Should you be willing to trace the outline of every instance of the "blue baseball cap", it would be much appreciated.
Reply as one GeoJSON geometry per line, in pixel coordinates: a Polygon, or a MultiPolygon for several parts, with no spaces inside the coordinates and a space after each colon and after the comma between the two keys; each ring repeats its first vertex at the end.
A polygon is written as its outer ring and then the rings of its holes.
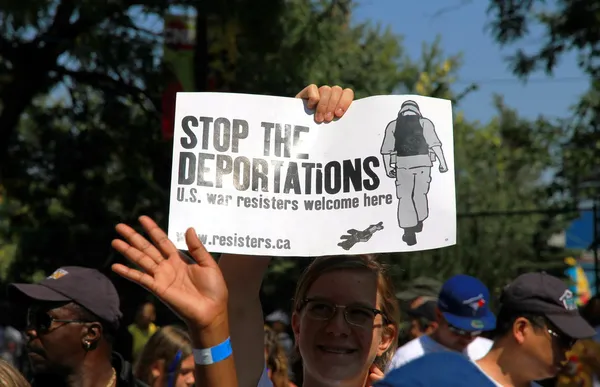
{"type": "Polygon", "coordinates": [[[476,331],[487,331],[495,329],[496,325],[496,317],[489,308],[490,294],[488,289],[479,279],[466,275],[460,274],[452,277],[444,283],[438,297],[438,308],[448,323],[454,327],[462,330],[471,332],[476,331]]]}

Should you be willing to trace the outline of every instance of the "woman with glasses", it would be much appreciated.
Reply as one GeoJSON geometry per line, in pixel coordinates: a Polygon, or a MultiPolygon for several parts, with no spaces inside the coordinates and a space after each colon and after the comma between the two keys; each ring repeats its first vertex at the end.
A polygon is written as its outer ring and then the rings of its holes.
{"type": "Polygon", "coordinates": [[[151,387],[188,387],[194,385],[194,360],[192,354],[192,348],[191,341],[187,332],[182,328],[175,326],[165,326],[152,335],[142,350],[138,359],[134,367],[134,373],[137,378],[151,387]]]}
{"type": "MultiPolygon", "coordinates": [[[[303,387],[322,387],[340,384],[351,387],[369,386],[382,377],[382,373],[394,352],[398,333],[399,309],[392,283],[384,268],[372,255],[323,257],[315,259],[298,281],[292,317],[292,327],[303,366],[303,387]]],[[[198,304],[208,309],[209,305],[199,295],[210,287],[212,293],[228,292],[223,282],[202,280],[187,267],[189,263],[168,239],[166,234],[149,218],[143,217],[140,221],[156,247],[149,248],[150,244],[145,238],[126,225],[118,225],[117,230],[129,243],[120,240],[112,245],[122,254],[145,270],[145,274],[118,264],[113,266],[116,272],[137,283],[143,283],[177,313],[185,313],[185,307],[198,304]],[[157,265],[159,249],[165,258],[157,265]],[[191,289],[179,288],[182,284],[195,287],[191,289]]],[[[208,252],[203,248],[195,233],[188,232],[191,244],[190,253],[196,262],[208,262],[212,260],[208,252]]],[[[248,363],[247,355],[254,353],[256,348],[238,348],[239,352],[235,352],[235,362],[248,363]]],[[[239,386],[256,386],[256,381],[240,379],[239,386]]],[[[234,319],[230,322],[233,332],[235,323],[244,326],[249,321],[234,319]]],[[[264,345],[259,345],[258,349],[264,352],[264,345]]],[[[248,298],[253,299],[254,295],[248,294],[248,298]]],[[[211,266],[210,271],[219,267],[211,266]]]]}
{"type": "Polygon", "coordinates": [[[381,370],[385,369],[393,354],[397,343],[399,316],[399,309],[391,280],[387,275],[384,266],[373,256],[369,255],[321,257],[314,260],[298,281],[294,299],[292,325],[298,349],[303,365],[303,387],[317,387],[338,384],[355,387],[369,386],[382,376],[381,370]]]}

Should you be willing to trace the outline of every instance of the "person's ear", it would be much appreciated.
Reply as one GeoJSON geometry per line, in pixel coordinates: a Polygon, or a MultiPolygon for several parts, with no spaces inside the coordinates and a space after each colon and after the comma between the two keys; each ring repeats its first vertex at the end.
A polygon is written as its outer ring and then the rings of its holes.
{"type": "Polygon", "coordinates": [[[297,344],[298,343],[300,335],[300,315],[295,310],[292,314],[291,325],[292,323],[292,329],[294,336],[294,340],[297,344]]]}
{"type": "Polygon", "coordinates": [[[165,364],[163,360],[160,359],[153,362],[150,367],[150,372],[153,380],[155,380],[161,377],[164,368],[163,364],[165,364]]]}
{"type": "Polygon", "coordinates": [[[96,322],[87,324],[82,327],[82,344],[85,350],[92,350],[96,348],[101,338],[103,333],[103,329],[101,324],[96,322]]]}
{"type": "Polygon", "coordinates": [[[388,349],[391,346],[398,334],[398,326],[395,324],[389,324],[383,327],[382,332],[381,340],[378,346],[377,357],[382,356],[388,349]]]}
{"type": "Polygon", "coordinates": [[[514,338],[518,344],[522,344],[526,339],[532,332],[532,327],[530,322],[526,318],[520,317],[514,320],[512,327],[512,333],[514,338]]]}
{"type": "Polygon", "coordinates": [[[435,321],[429,323],[425,331],[426,334],[429,334],[437,330],[439,323],[435,321]]]}

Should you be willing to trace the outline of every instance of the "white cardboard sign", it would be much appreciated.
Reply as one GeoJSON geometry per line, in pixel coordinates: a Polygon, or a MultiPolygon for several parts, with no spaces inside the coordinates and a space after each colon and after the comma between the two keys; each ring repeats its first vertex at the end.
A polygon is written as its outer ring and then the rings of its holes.
{"type": "Polygon", "coordinates": [[[456,244],[456,216],[452,114],[451,101],[411,95],[377,96],[356,100],[341,119],[325,124],[315,124],[313,112],[305,109],[305,102],[294,98],[226,93],[177,93],[176,105],[171,192],[168,235],[180,249],[186,249],[184,233],[193,226],[209,251],[253,255],[286,256],[313,256],[413,251],[444,247],[456,244]]]}

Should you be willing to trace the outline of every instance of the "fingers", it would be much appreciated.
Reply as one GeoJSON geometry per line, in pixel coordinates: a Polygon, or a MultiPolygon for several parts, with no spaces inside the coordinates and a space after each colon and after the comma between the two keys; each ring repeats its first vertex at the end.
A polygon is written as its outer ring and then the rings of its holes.
{"type": "Polygon", "coordinates": [[[384,373],[375,365],[373,365],[370,370],[371,376],[378,379],[373,380],[375,381],[379,381],[378,380],[384,377],[384,373]]]}
{"type": "Polygon", "coordinates": [[[369,374],[366,385],[371,386],[375,384],[384,378],[384,374],[376,365],[372,365],[369,371],[369,374]]]}
{"type": "Polygon", "coordinates": [[[161,254],[161,252],[154,247],[151,243],[129,226],[121,223],[116,226],[115,228],[118,233],[129,242],[129,245],[123,241],[123,243],[128,246],[130,245],[146,255],[151,259],[157,264],[161,262],[164,258],[161,254]]]}
{"type": "Polygon", "coordinates": [[[333,86],[330,90],[330,96],[326,110],[325,117],[325,121],[328,122],[332,121],[334,117],[343,92],[342,88],[339,86],[333,86]]]}
{"type": "Polygon", "coordinates": [[[153,259],[139,250],[122,240],[116,239],[111,242],[112,247],[125,257],[131,262],[139,266],[143,270],[148,273],[152,274],[154,270],[159,264],[153,259]]]}
{"type": "Polygon", "coordinates": [[[339,86],[322,86],[318,88],[315,84],[311,84],[298,93],[295,97],[308,100],[307,105],[309,109],[316,109],[315,116],[316,123],[331,122],[335,117],[339,118],[343,116],[350,106],[354,99],[354,94],[353,90],[348,88],[343,89],[339,86]]]}
{"type": "Polygon", "coordinates": [[[142,216],[138,219],[146,232],[163,255],[163,257],[168,257],[173,254],[178,252],[178,250],[174,244],[170,241],[167,235],[150,217],[146,216],[142,216]]]}
{"type": "Polygon", "coordinates": [[[204,266],[216,266],[216,262],[215,262],[210,254],[199,239],[194,229],[190,227],[186,232],[185,237],[188,248],[189,253],[195,260],[199,265],[204,266]]]}
{"type": "Polygon", "coordinates": [[[329,121],[333,118],[332,114],[327,115],[328,111],[327,110],[331,96],[332,92],[331,87],[327,86],[321,86],[319,89],[319,94],[320,98],[318,104],[316,108],[315,116],[315,120],[318,124],[324,121],[329,117],[331,118],[329,121]]]}
{"type": "Polygon", "coordinates": [[[111,268],[116,273],[124,278],[140,285],[144,287],[149,290],[153,290],[154,281],[153,277],[140,271],[133,269],[121,264],[113,264],[111,268]]]}
{"type": "Polygon", "coordinates": [[[354,99],[354,92],[352,89],[346,88],[342,92],[334,111],[336,117],[339,118],[343,116],[343,114],[347,111],[354,99]]]}
{"type": "Polygon", "coordinates": [[[314,109],[319,101],[320,97],[318,88],[315,84],[311,84],[306,87],[296,95],[295,99],[296,98],[307,99],[307,107],[310,109],[314,109]]]}
{"type": "Polygon", "coordinates": [[[315,117],[315,121],[319,123],[322,122],[331,122],[335,117],[340,118],[349,108],[354,98],[354,92],[350,89],[343,89],[339,86],[335,86],[331,87],[327,86],[323,86],[319,88],[320,99],[316,109],[315,117]]]}

